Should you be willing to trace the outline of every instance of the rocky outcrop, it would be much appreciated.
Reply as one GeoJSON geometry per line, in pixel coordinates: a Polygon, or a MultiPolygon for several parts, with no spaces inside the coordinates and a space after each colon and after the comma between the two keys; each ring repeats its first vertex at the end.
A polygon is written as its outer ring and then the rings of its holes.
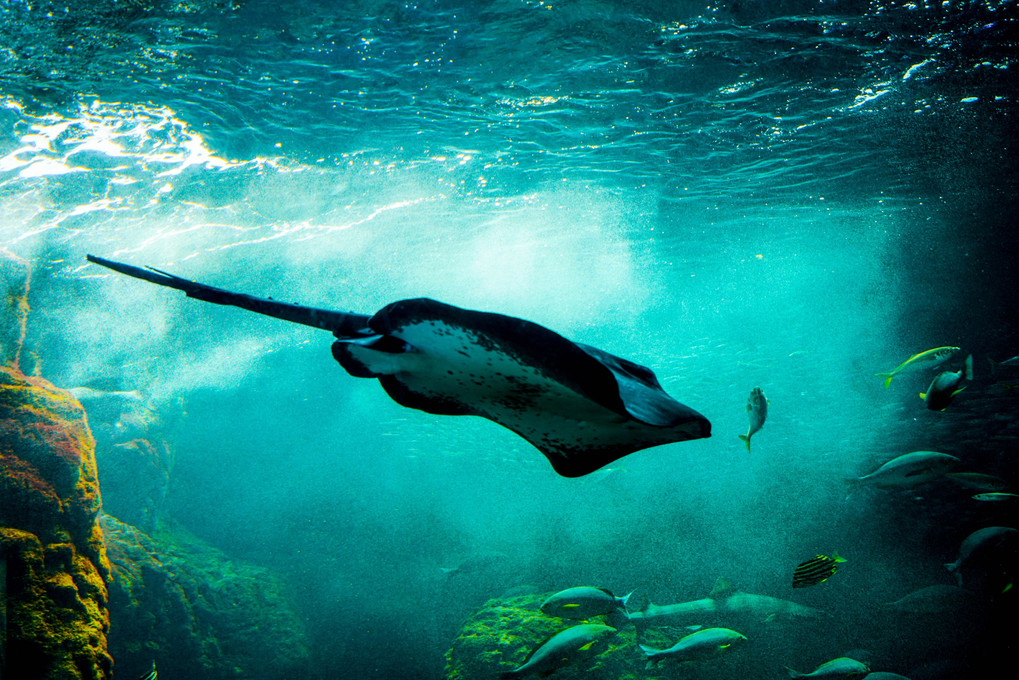
{"type": "Polygon", "coordinates": [[[92,438],[82,408],[72,395],[40,378],[24,376],[16,367],[0,367],[0,559],[6,571],[6,624],[4,644],[7,677],[46,680],[100,680],[111,677],[112,660],[107,650],[108,615],[106,582],[110,568],[97,518],[101,505],[92,438]]]}
{"type": "Polygon", "coordinates": [[[104,513],[150,533],[154,531],[162,515],[169,487],[173,463],[172,450],[164,435],[161,415],[136,391],[104,391],[83,387],[75,387],[70,390],[85,408],[96,445],[96,459],[101,482],[104,513]]]}
{"type": "Polygon", "coordinates": [[[118,676],[133,677],[143,674],[155,660],[161,676],[199,678],[204,680],[297,678],[311,675],[305,633],[277,578],[266,569],[237,562],[180,529],[162,530],[156,539],[107,515],[101,518],[114,575],[110,588],[111,631],[110,649],[117,662],[118,676]]]}

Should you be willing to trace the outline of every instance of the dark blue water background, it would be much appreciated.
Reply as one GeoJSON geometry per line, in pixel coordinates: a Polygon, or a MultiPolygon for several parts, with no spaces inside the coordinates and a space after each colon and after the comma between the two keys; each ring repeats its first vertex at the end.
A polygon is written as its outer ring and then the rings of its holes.
{"type": "Polygon", "coordinates": [[[837,550],[851,560],[835,580],[793,599],[838,613],[831,623],[804,631],[791,666],[805,668],[866,645],[893,671],[919,674],[922,663],[967,663],[967,649],[930,650],[923,639],[899,640],[874,614],[876,605],[928,584],[950,582],[943,568],[970,530],[1007,521],[994,510],[947,499],[848,494],[843,480],[914,448],[964,456],[971,468],[1015,479],[1015,437],[989,437],[978,384],[947,413],[929,413],[916,396],[930,377],[898,379],[887,392],[873,375],[922,350],[949,343],[973,352],[979,369],[1016,354],[1016,2],[980,2],[544,2],[232,1],[51,3],[3,0],[0,14],[0,248],[34,266],[28,344],[45,376],[60,384],[140,390],[162,404],[184,404],[168,513],[235,557],[274,568],[287,580],[309,632],[320,677],[441,677],[443,654],[471,608],[517,584],[550,590],[589,582],[663,603],[702,598],[721,575],[748,591],[790,598],[790,568],[812,554],[837,550]],[[325,333],[206,304],[85,265],[86,252],[163,269],[222,287],[325,307],[369,313],[398,298],[428,296],[459,305],[521,316],[654,368],[667,391],[712,419],[714,437],[640,452],[587,479],[560,479],[530,445],[485,420],[431,416],[396,406],[374,382],[350,378],[334,363],[325,333]],[[745,399],[755,385],[772,401],[768,420],[748,456],[736,435],[746,430],[745,399]],[[449,588],[438,569],[492,551],[507,556],[493,568],[449,588]]]}

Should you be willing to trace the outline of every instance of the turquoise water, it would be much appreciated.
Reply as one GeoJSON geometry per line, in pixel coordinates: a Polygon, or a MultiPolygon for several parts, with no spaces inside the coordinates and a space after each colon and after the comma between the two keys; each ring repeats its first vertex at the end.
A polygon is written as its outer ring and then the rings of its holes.
{"type": "Polygon", "coordinates": [[[234,557],[275,569],[288,584],[312,642],[313,677],[442,677],[443,656],[467,614],[486,600],[522,584],[545,592],[590,583],[662,604],[699,599],[723,576],[744,589],[832,611],[832,621],[791,629],[784,650],[751,649],[742,656],[752,677],[782,677],[783,664],[806,670],[852,649],[869,649],[873,667],[919,678],[951,677],[993,655],[1015,656],[1014,641],[1001,642],[996,604],[960,637],[902,628],[877,606],[927,585],[954,582],[943,567],[975,528],[1014,524],[1014,505],[978,502],[947,481],[904,492],[847,492],[846,480],[913,449],[951,452],[969,469],[1016,481],[1016,404],[1008,377],[987,367],[1019,353],[1016,326],[1016,2],[461,2],[94,2],[83,8],[5,0],[0,8],[0,247],[8,261],[30,262],[33,274],[26,348],[45,376],[60,385],[138,391],[166,409],[184,407],[171,442],[177,454],[165,514],[234,557]],[[327,308],[372,313],[393,300],[420,296],[521,317],[653,368],[667,392],[712,420],[713,437],[638,452],[585,479],[560,479],[532,446],[486,420],[432,416],[399,407],[372,381],[351,378],[333,362],[326,333],[211,305],[86,265],[85,253],[157,268],[224,288],[327,308]],[[932,373],[898,377],[887,391],[873,374],[941,344],[973,353],[977,374],[947,412],[929,412],[918,398],[932,373]],[[835,551],[849,561],[824,587],[791,591],[791,569],[814,554],[835,551]],[[745,400],[760,385],[772,404],[749,456],[736,435],[746,431],[745,400]],[[438,570],[486,553],[501,555],[451,587],[438,570]]]}

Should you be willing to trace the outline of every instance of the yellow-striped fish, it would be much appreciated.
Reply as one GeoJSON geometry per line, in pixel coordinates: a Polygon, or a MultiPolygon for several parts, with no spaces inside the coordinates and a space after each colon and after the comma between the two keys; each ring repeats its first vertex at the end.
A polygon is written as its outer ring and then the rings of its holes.
{"type": "Polygon", "coordinates": [[[832,576],[838,569],[838,564],[847,561],[843,558],[839,557],[837,553],[833,553],[833,556],[817,555],[813,558],[804,562],[797,566],[794,572],[792,584],[793,588],[809,587],[823,582],[832,576]]]}
{"type": "Polygon", "coordinates": [[[960,347],[944,346],[927,350],[914,355],[889,372],[875,373],[876,376],[885,378],[885,389],[889,386],[893,378],[900,373],[927,368],[933,368],[943,363],[959,351],[960,347]]]}

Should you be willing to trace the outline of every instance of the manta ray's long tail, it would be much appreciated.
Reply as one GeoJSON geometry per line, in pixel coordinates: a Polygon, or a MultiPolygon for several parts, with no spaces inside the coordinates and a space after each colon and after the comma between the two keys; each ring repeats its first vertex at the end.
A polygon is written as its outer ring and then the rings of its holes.
{"type": "Polygon", "coordinates": [[[369,316],[314,308],[246,295],[217,288],[178,277],[150,267],[142,268],[109,260],[92,255],[87,255],[88,261],[132,277],[185,292],[188,297],[212,303],[238,307],[261,314],[330,331],[337,337],[346,338],[366,337],[374,334],[368,326],[369,316]]]}

